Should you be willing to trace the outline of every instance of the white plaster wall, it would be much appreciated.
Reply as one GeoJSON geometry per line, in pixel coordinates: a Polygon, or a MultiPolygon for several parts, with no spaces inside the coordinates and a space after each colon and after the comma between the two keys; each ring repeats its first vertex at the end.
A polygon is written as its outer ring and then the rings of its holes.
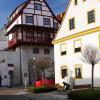
{"type": "MultiPolygon", "coordinates": [[[[46,47],[42,46],[29,46],[25,45],[27,46],[21,46],[22,60],[21,58],[22,62],[22,69],[23,81],[24,84],[24,73],[27,73],[28,74],[27,83],[28,85],[29,79],[29,68],[28,64],[30,60],[33,60],[33,57],[36,57],[36,59],[39,58],[48,57],[46,58],[51,58],[51,60],[54,60],[54,57],[53,54],[54,56],[53,51],[53,47],[44,46],[46,47]],[[33,49],[34,47],[38,47],[39,49],[39,54],[33,54],[33,49]],[[44,54],[44,48],[49,48],[50,50],[50,55],[48,55],[44,54]]],[[[33,70],[33,69],[32,68],[32,70],[33,70]]]]}
{"type": "MultiPolygon", "coordinates": [[[[66,41],[55,45],[54,47],[55,67],[55,82],[58,83],[62,84],[63,80],[61,77],[61,66],[67,66],[69,74],[68,74],[70,78],[71,72],[72,70],[73,74],[72,72],[73,79],[75,76],[75,65],[80,64],[82,64],[82,74],[83,78],[81,79],[75,79],[75,85],[90,84],[91,82],[91,66],[87,64],[86,64],[80,60],[82,56],[81,57],[81,53],[74,53],[74,40],[81,39],[82,43],[82,47],[83,49],[85,45],[91,45],[97,47],[99,50],[99,44],[100,46],[99,39],[99,35],[100,33],[98,32],[93,33],[88,35],[86,35],[72,39],[66,41]],[[60,45],[64,43],[66,43],[67,53],[65,56],[61,56],[60,53],[60,45]]],[[[95,82],[95,86],[100,86],[100,64],[99,64],[95,66],[94,75],[95,82]]]]}
{"type": "Polygon", "coordinates": [[[37,18],[36,14],[35,16],[34,14],[34,25],[38,25],[37,18]]]}
{"type": "Polygon", "coordinates": [[[56,38],[56,40],[62,38],[76,33],[79,32],[93,28],[100,26],[100,22],[99,24],[100,20],[99,14],[100,8],[100,1],[98,0],[91,0],[93,1],[89,0],[86,0],[86,2],[83,2],[83,0],[78,0],[78,5],[75,6],[74,4],[74,0],[72,0],[71,4],[65,16],[65,18],[61,27],[56,38]],[[92,10],[94,9],[95,11],[96,18],[95,20],[96,22],[89,24],[88,25],[87,18],[87,12],[92,10]],[[70,31],[69,28],[69,19],[73,18],[74,17],[75,19],[75,29],[74,29],[70,31]]]}
{"type": "Polygon", "coordinates": [[[43,26],[43,16],[37,16],[38,24],[39,26],[43,26]]]}
{"type": "Polygon", "coordinates": [[[23,13],[24,12],[25,13],[29,13],[33,14],[34,13],[34,9],[24,9],[23,13]]]}
{"type": "Polygon", "coordinates": [[[9,86],[9,73],[8,75],[9,70],[10,70],[12,69],[8,67],[8,64],[13,64],[14,66],[14,70],[13,68],[14,72],[14,85],[18,85],[20,81],[20,71],[19,58],[19,53],[18,52],[14,52],[10,51],[12,52],[8,51],[1,51],[0,54],[0,72],[2,79],[2,86],[9,86]],[[2,62],[2,60],[5,60],[5,62],[2,62]],[[7,76],[7,78],[4,77],[7,76]]]}
{"type": "Polygon", "coordinates": [[[26,16],[34,16],[31,14],[22,14],[22,18],[23,22],[22,20],[23,23],[22,24],[34,25],[32,24],[34,23],[26,23],[26,16]]]}
{"type": "Polygon", "coordinates": [[[7,28],[7,33],[14,25],[21,24],[21,15],[9,26],[11,27],[7,28]]]}
{"type": "Polygon", "coordinates": [[[42,14],[45,15],[52,16],[51,12],[42,11],[42,14]]]}

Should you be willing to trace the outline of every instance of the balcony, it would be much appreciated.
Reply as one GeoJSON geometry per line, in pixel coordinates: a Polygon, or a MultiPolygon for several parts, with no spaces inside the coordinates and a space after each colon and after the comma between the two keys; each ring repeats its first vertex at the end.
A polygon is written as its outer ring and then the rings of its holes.
{"type": "Polygon", "coordinates": [[[13,39],[9,41],[8,42],[8,48],[9,48],[13,47],[17,42],[15,37],[14,39],[13,39]]]}
{"type": "Polygon", "coordinates": [[[29,43],[39,45],[51,45],[51,43],[52,39],[50,39],[44,38],[46,39],[41,38],[37,37],[39,38],[31,38],[33,37],[30,38],[26,37],[28,38],[23,38],[23,43],[29,43]]]}
{"type": "Polygon", "coordinates": [[[25,44],[23,45],[27,44],[40,45],[52,45],[51,40],[52,42],[52,39],[44,38],[46,39],[42,38],[35,38],[31,37],[27,38],[29,37],[25,38],[25,37],[21,39],[16,38],[18,39],[15,38],[9,41],[8,42],[8,48],[10,48],[15,47],[18,43],[20,45],[21,44],[25,44]]]}

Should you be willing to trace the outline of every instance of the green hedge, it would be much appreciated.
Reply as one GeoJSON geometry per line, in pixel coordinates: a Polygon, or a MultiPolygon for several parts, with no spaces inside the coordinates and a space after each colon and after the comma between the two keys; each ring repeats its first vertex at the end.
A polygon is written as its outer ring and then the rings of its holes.
{"type": "Polygon", "coordinates": [[[100,100],[100,90],[94,90],[94,92],[93,92],[90,90],[82,90],[80,91],[71,91],[68,93],[68,97],[73,100],[100,100]]]}
{"type": "Polygon", "coordinates": [[[50,88],[43,86],[44,87],[34,88],[34,93],[40,93],[53,91],[58,89],[54,88],[50,88]]]}
{"type": "Polygon", "coordinates": [[[43,86],[38,88],[34,87],[29,87],[27,88],[27,92],[34,93],[40,93],[53,91],[58,89],[53,87],[47,87],[43,86]]]}

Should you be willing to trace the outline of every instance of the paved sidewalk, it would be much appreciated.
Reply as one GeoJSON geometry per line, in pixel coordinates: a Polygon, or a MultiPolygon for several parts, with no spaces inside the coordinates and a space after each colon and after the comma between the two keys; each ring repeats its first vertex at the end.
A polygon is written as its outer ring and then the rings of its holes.
{"type": "Polygon", "coordinates": [[[66,98],[68,98],[67,94],[65,95],[63,95],[57,94],[53,92],[48,92],[50,93],[45,93],[31,94],[24,95],[26,96],[32,100],[69,100],[66,98]]]}
{"type": "Polygon", "coordinates": [[[10,88],[4,87],[0,87],[0,95],[16,95],[20,92],[23,92],[24,90],[24,88],[22,87],[18,87],[10,88]]]}

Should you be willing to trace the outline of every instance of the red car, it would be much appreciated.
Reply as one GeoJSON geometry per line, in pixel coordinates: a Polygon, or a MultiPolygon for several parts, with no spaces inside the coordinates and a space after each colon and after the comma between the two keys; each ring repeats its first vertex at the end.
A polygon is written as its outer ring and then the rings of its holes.
{"type": "Polygon", "coordinates": [[[43,86],[52,87],[55,85],[55,81],[52,79],[43,79],[45,80],[40,80],[35,82],[35,87],[38,88],[43,86]]]}

